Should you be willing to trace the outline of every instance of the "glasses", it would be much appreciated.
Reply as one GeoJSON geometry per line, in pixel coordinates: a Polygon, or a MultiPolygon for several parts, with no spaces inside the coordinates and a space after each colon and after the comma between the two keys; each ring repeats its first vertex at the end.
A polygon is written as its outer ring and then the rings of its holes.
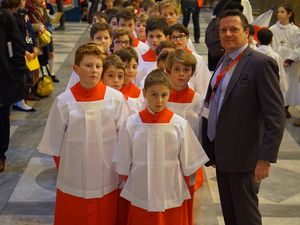
{"type": "Polygon", "coordinates": [[[173,41],[179,40],[183,40],[186,36],[185,34],[181,34],[177,36],[173,35],[172,34],[171,38],[173,41]]]}
{"type": "Polygon", "coordinates": [[[114,44],[119,46],[123,45],[128,46],[130,45],[130,41],[124,41],[116,40],[115,39],[114,44]]]}

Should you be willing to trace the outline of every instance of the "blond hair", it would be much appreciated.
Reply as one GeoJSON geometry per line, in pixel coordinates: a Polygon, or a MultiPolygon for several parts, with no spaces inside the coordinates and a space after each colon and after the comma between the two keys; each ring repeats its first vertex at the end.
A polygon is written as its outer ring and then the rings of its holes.
{"type": "Polygon", "coordinates": [[[166,8],[171,8],[176,14],[177,15],[179,14],[178,11],[177,5],[175,1],[171,0],[164,0],[160,2],[159,1],[158,7],[159,5],[159,11],[161,15],[163,9],[166,8]]]}

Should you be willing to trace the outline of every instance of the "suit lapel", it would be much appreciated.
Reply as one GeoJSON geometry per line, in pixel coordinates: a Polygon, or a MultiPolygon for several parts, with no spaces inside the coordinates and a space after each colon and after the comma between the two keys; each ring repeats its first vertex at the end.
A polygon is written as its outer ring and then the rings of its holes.
{"type": "Polygon", "coordinates": [[[240,78],[241,76],[242,71],[243,71],[246,64],[249,59],[249,55],[251,55],[253,50],[249,47],[246,48],[244,55],[238,62],[234,70],[230,80],[227,87],[223,101],[222,105],[224,104],[231,93],[235,85],[240,78]]]}

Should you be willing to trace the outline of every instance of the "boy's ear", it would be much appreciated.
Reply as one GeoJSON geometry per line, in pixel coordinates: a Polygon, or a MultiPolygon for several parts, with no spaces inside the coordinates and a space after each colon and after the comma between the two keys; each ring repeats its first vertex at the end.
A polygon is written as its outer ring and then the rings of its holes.
{"type": "Polygon", "coordinates": [[[169,35],[167,35],[165,36],[167,41],[170,41],[169,35]]]}
{"type": "Polygon", "coordinates": [[[142,90],[143,93],[143,97],[146,98],[145,95],[146,95],[146,91],[144,87],[142,90]]]}
{"type": "Polygon", "coordinates": [[[73,64],[72,68],[73,66],[73,71],[75,71],[78,75],[78,69],[79,69],[78,65],[74,64],[73,64]]]}

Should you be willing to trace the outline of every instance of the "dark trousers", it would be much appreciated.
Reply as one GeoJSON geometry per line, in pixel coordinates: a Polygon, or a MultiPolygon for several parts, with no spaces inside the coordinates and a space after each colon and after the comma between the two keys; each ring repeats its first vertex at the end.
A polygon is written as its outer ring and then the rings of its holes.
{"type": "Polygon", "coordinates": [[[88,21],[91,23],[92,21],[93,14],[97,11],[99,3],[100,3],[100,0],[93,0],[89,9],[88,21]]]}
{"type": "Polygon", "coordinates": [[[190,14],[192,14],[192,18],[194,30],[194,38],[195,42],[199,42],[200,34],[200,27],[199,20],[200,8],[196,7],[192,7],[194,8],[182,8],[183,20],[183,22],[182,22],[185,27],[189,27],[188,26],[190,19],[190,14]]]}
{"type": "Polygon", "coordinates": [[[262,225],[261,215],[258,209],[258,199],[257,195],[259,187],[254,180],[254,171],[248,172],[226,173],[217,170],[217,179],[220,197],[224,220],[226,225],[262,225]]]}
{"type": "Polygon", "coordinates": [[[5,160],[6,158],[5,153],[8,149],[10,134],[10,120],[9,116],[10,112],[10,106],[6,106],[4,107],[0,107],[0,158],[1,160],[5,160]]]}
{"type": "Polygon", "coordinates": [[[62,15],[60,19],[60,26],[64,27],[65,25],[65,17],[63,4],[63,0],[56,0],[57,7],[57,11],[60,12],[62,12],[62,15]]]}

